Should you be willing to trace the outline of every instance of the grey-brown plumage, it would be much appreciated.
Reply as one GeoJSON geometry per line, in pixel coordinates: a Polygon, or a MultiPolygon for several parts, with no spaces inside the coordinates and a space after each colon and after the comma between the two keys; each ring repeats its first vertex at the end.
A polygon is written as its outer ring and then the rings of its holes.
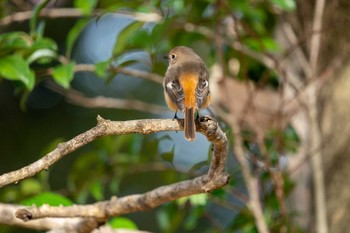
{"type": "Polygon", "coordinates": [[[167,57],[169,61],[169,65],[163,82],[164,92],[166,102],[169,108],[175,112],[179,110],[185,112],[184,123],[184,127],[185,139],[189,141],[195,140],[196,134],[195,135],[196,130],[195,126],[194,117],[195,111],[206,107],[210,104],[211,98],[209,88],[209,75],[203,60],[190,48],[183,46],[179,46],[172,49],[169,53],[167,57]]]}

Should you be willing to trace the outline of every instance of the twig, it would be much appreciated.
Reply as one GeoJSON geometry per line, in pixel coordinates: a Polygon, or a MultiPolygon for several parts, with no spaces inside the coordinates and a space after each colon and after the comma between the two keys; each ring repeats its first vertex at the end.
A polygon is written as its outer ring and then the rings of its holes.
{"type": "Polygon", "coordinates": [[[315,6],[312,31],[313,32],[311,37],[310,44],[310,55],[309,59],[311,68],[314,72],[314,76],[316,74],[317,70],[317,63],[319,55],[320,50],[321,38],[321,33],[318,32],[320,32],[322,28],[322,24],[323,16],[324,12],[325,0],[317,0],[315,6]]]}
{"type": "MultiPolygon", "coordinates": [[[[17,211],[16,216],[23,220],[28,220],[46,217],[91,217],[101,220],[105,220],[112,216],[150,209],[155,207],[165,202],[171,201],[181,197],[199,193],[209,192],[227,184],[229,176],[224,172],[227,155],[227,141],[226,136],[218,126],[218,123],[209,117],[201,117],[197,123],[197,131],[205,135],[213,144],[213,156],[211,161],[209,170],[207,174],[193,179],[157,188],[144,194],[137,194],[119,198],[114,197],[110,200],[88,205],[78,205],[63,207],[51,207],[47,205],[22,209],[17,211]]],[[[0,187],[13,183],[31,176],[43,170],[48,168],[64,156],[72,152],[94,140],[103,136],[110,135],[118,135],[134,133],[148,134],[163,131],[178,131],[183,129],[183,120],[161,119],[138,120],[124,121],[122,122],[105,120],[99,116],[97,126],[85,132],[66,142],[59,144],[56,149],[46,155],[41,159],[21,169],[0,176],[0,187]]]]}
{"type": "Polygon", "coordinates": [[[0,203],[0,224],[12,225],[13,226],[23,227],[28,229],[41,230],[48,230],[52,229],[61,230],[61,232],[81,233],[85,232],[90,231],[98,226],[98,222],[96,220],[87,218],[71,218],[67,219],[57,218],[44,218],[27,222],[25,222],[15,217],[15,212],[19,209],[23,208],[25,206],[9,204],[4,204],[0,203]]]}
{"type": "Polygon", "coordinates": [[[85,96],[80,92],[73,89],[65,89],[57,85],[52,82],[48,82],[48,87],[52,90],[64,96],[69,103],[87,108],[109,108],[114,109],[135,110],[145,112],[153,114],[161,114],[167,111],[166,108],[158,105],[152,104],[137,100],[128,100],[116,98],[111,98],[102,96],[90,97],[85,96]]]}
{"type": "Polygon", "coordinates": [[[16,218],[15,213],[18,209],[24,208],[24,206],[18,205],[8,204],[4,204],[0,203],[0,224],[15,226],[24,228],[28,229],[39,230],[39,231],[48,230],[49,233],[85,233],[89,232],[96,233],[151,233],[147,231],[134,230],[118,229],[112,229],[110,226],[106,225],[99,227],[96,219],[90,218],[44,218],[25,222],[20,219],[16,218]]]}
{"type": "MultiPolygon", "coordinates": [[[[53,8],[49,9],[43,9],[38,16],[52,19],[57,18],[77,18],[86,16],[80,9],[72,8],[53,8]]],[[[156,13],[146,13],[134,12],[120,11],[113,14],[118,14],[123,16],[129,18],[140,21],[149,22],[157,22],[162,20],[162,16],[156,13]]],[[[18,12],[11,15],[5,17],[0,20],[0,26],[6,26],[11,24],[15,22],[19,23],[31,19],[33,11],[26,11],[22,12],[18,12]]],[[[95,9],[90,16],[98,16],[104,13],[106,11],[95,9]]]]}
{"type": "Polygon", "coordinates": [[[233,130],[234,140],[233,150],[236,157],[241,167],[243,176],[246,185],[247,191],[248,189],[249,200],[247,200],[247,205],[254,217],[257,228],[259,233],[269,233],[269,232],[264,216],[259,196],[259,187],[257,178],[251,173],[249,164],[248,160],[246,160],[244,152],[243,140],[242,140],[240,127],[236,118],[232,115],[228,115],[224,113],[221,113],[220,116],[229,124],[231,129],[233,130]]]}
{"type": "MultiPolygon", "coordinates": [[[[328,228],[326,208],[326,203],[324,181],[324,176],[322,162],[322,157],[319,150],[316,155],[312,157],[311,161],[314,187],[315,203],[316,227],[316,231],[319,233],[328,233],[328,228]]],[[[317,64],[319,56],[320,51],[321,37],[321,33],[316,33],[321,31],[324,11],[325,4],[325,0],[317,0],[315,4],[313,24],[313,28],[312,29],[313,33],[310,42],[310,55],[309,59],[311,68],[312,70],[313,76],[317,77],[318,72],[318,68],[317,64]]],[[[318,124],[317,105],[317,89],[315,86],[311,86],[308,93],[308,103],[309,111],[308,111],[310,123],[310,148],[314,148],[318,147],[321,143],[321,134],[320,129],[318,124]]],[[[312,77],[307,77],[310,79],[312,77]]]]}
{"type": "Polygon", "coordinates": [[[121,73],[123,74],[132,76],[155,82],[161,84],[163,80],[163,77],[159,75],[152,73],[138,70],[134,69],[127,68],[121,67],[112,67],[108,70],[115,73],[121,73]]]}
{"type": "MultiPolygon", "coordinates": [[[[295,53],[298,59],[297,60],[299,64],[303,69],[304,72],[307,78],[312,76],[311,68],[308,60],[305,54],[301,48],[302,47],[298,45],[299,43],[298,39],[290,23],[286,21],[283,21],[282,24],[282,30],[285,35],[287,39],[294,49],[293,50],[295,53]]],[[[293,80],[296,82],[300,83],[300,81],[298,80],[293,80]]],[[[303,84],[299,84],[295,86],[300,86],[303,84]]]]}
{"type": "MultiPolygon", "coordinates": [[[[109,71],[116,74],[119,73],[147,80],[160,84],[162,83],[163,77],[159,75],[150,72],[142,71],[130,68],[118,67],[114,67],[112,66],[108,68],[108,72],[109,71]]],[[[78,64],[74,67],[75,72],[85,72],[83,71],[91,72],[95,72],[96,70],[95,65],[91,64],[78,64]]],[[[52,70],[49,70],[49,74],[51,74],[52,70]]]]}
{"type": "MultiPolygon", "coordinates": [[[[52,9],[43,9],[40,13],[40,17],[55,18],[75,18],[84,16],[83,12],[79,9],[69,8],[56,8],[52,9]]],[[[5,17],[0,20],[0,26],[6,26],[11,24],[15,22],[19,23],[31,19],[33,12],[34,11],[25,11],[23,12],[17,12],[11,15],[5,17]]],[[[93,15],[97,15],[96,11],[93,15]]]]}

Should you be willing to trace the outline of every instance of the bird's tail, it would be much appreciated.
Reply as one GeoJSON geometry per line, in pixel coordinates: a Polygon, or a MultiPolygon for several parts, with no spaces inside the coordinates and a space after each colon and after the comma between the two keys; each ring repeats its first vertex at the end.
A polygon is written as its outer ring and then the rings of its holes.
{"type": "Polygon", "coordinates": [[[184,126],[184,136],[187,141],[194,141],[196,137],[196,129],[194,117],[195,113],[195,108],[185,108],[184,126]]]}

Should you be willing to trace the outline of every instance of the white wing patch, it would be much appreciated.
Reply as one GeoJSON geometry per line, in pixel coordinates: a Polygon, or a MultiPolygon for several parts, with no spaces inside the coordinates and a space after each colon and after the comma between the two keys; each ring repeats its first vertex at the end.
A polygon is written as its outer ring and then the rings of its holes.
{"type": "Polygon", "coordinates": [[[173,87],[173,82],[169,81],[171,82],[169,82],[166,84],[167,88],[171,89],[172,91],[173,87]]]}

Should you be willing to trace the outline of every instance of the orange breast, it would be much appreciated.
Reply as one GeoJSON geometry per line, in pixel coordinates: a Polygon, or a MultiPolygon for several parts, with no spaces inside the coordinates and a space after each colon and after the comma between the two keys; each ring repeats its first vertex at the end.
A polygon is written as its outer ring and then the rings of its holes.
{"type": "Polygon", "coordinates": [[[192,73],[187,73],[181,75],[179,80],[184,92],[185,97],[184,100],[184,104],[185,108],[195,108],[196,106],[196,98],[195,93],[198,81],[198,78],[196,74],[192,73]]]}

